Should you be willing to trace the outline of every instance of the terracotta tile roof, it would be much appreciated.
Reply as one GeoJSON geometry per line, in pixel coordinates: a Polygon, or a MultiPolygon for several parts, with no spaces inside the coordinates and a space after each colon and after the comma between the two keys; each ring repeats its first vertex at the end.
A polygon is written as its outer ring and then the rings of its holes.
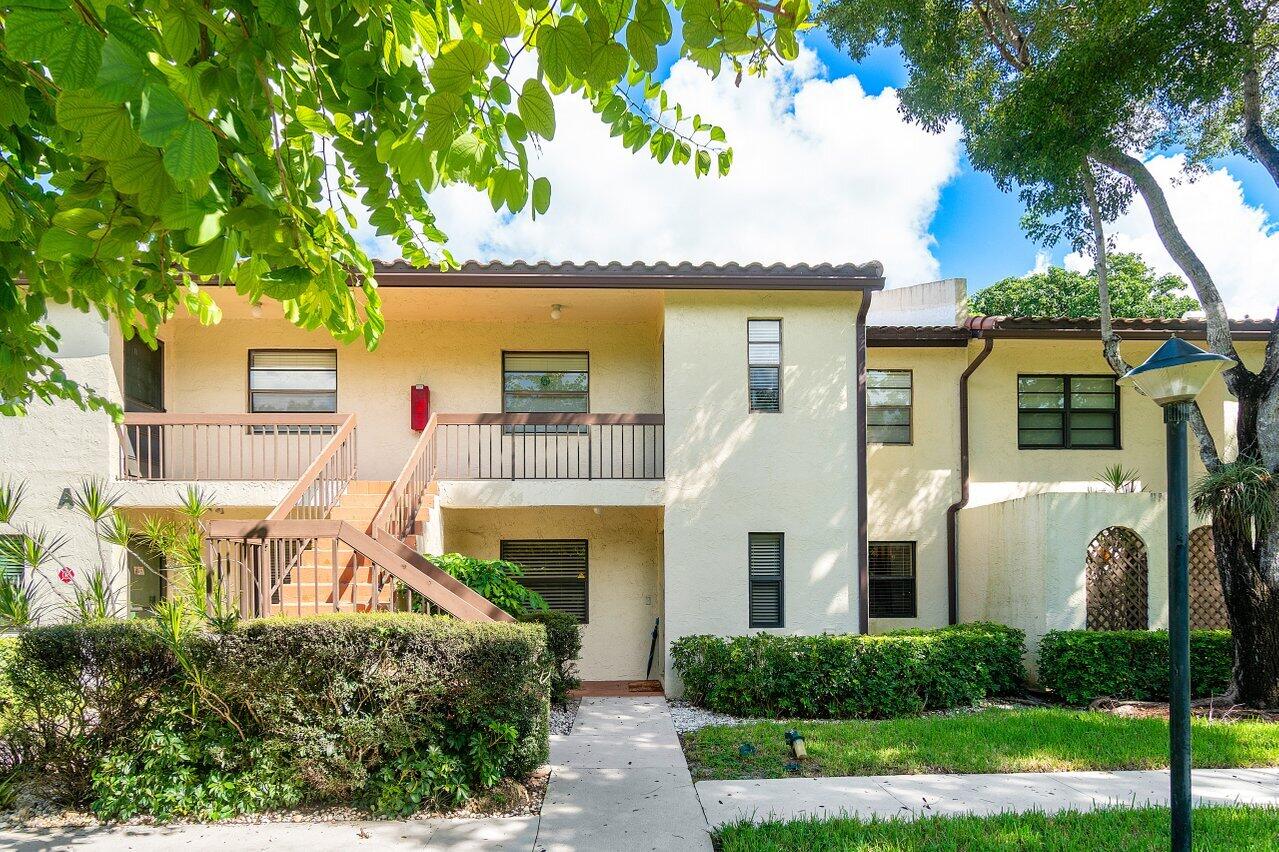
{"type": "MultiPolygon", "coordinates": [[[[989,317],[972,317],[963,324],[954,326],[867,326],[867,338],[869,345],[886,346],[959,346],[972,339],[988,337],[1057,338],[1100,338],[1100,321],[1095,318],[1009,316],[989,317]]],[[[1204,338],[1207,324],[1201,319],[1139,319],[1117,318],[1113,322],[1116,332],[1129,339],[1162,339],[1174,334],[1195,338],[1204,338]]],[[[1271,320],[1244,319],[1231,321],[1232,332],[1237,339],[1264,339],[1275,325],[1271,320]]]]}
{"type": "Polygon", "coordinates": [[[491,262],[465,261],[459,268],[443,272],[433,267],[416,267],[403,260],[375,262],[379,283],[402,286],[591,287],[674,288],[695,289],[703,287],[754,289],[776,287],[780,289],[878,289],[883,286],[882,265],[875,261],[862,264],[774,264],[634,262],[625,264],[618,262],[491,262]]]}

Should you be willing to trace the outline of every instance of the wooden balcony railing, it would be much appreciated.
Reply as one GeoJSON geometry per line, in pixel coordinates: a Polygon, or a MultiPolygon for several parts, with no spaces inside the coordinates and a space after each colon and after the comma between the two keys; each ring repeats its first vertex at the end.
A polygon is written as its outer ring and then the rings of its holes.
{"type": "MultiPolygon", "coordinates": [[[[190,480],[298,480],[350,418],[346,415],[180,414],[127,412],[121,430],[121,476],[128,479],[181,481],[190,480]]],[[[352,466],[354,462],[354,432],[350,434],[352,466]]]]}
{"type": "Polygon", "coordinates": [[[664,418],[662,414],[507,414],[438,414],[434,440],[436,480],[656,480],[664,477],[664,418]]]}
{"type": "Polygon", "coordinates": [[[435,481],[437,456],[435,441],[438,425],[438,415],[432,415],[404,466],[379,507],[370,525],[371,534],[387,533],[395,539],[402,541],[411,534],[428,487],[435,481]]]}

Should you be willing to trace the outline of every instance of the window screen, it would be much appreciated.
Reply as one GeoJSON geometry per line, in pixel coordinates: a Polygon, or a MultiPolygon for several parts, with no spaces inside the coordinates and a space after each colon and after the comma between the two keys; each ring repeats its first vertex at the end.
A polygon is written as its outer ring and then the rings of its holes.
{"type": "Polygon", "coordinates": [[[869,542],[868,548],[869,616],[875,618],[914,618],[917,614],[915,555],[915,542],[869,542]]]}
{"type": "Polygon", "coordinates": [[[589,411],[589,354],[584,352],[505,352],[503,356],[503,410],[510,413],[543,412],[585,413],[589,411]]]}
{"type": "Polygon", "coordinates": [[[267,414],[286,413],[336,413],[337,375],[337,350],[251,350],[249,354],[249,374],[250,412],[267,414]]]}
{"type": "Polygon", "coordinates": [[[750,533],[748,539],[749,585],[749,627],[782,627],[784,623],[784,537],[782,533],[750,533]]]}
{"type": "Polygon", "coordinates": [[[23,536],[9,534],[0,536],[0,575],[15,583],[22,584],[24,577],[23,536]]]}
{"type": "Polygon", "coordinates": [[[762,320],[748,320],[748,379],[749,407],[750,411],[779,412],[781,392],[780,380],[781,358],[781,320],[762,320]]]}
{"type": "Polygon", "coordinates": [[[910,444],[912,440],[912,408],[913,402],[912,373],[908,370],[868,370],[867,375],[867,441],[872,443],[891,444],[910,444]]]}
{"type": "Polygon", "coordinates": [[[500,559],[520,565],[525,574],[518,581],[542,596],[550,609],[571,614],[581,623],[588,623],[588,544],[586,540],[501,540],[500,545],[500,559]]]}
{"type": "Polygon", "coordinates": [[[164,342],[157,340],[154,350],[136,335],[124,343],[124,387],[123,391],[125,408],[129,411],[164,411],[163,377],[164,342]]]}
{"type": "Polygon", "coordinates": [[[1119,447],[1119,406],[1114,376],[1079,376],[1019,375],[1018,380],[1018,444],[1020,448],[1034,449],[1053,448],[1104,448],[1115,449],[1119,447]]]}

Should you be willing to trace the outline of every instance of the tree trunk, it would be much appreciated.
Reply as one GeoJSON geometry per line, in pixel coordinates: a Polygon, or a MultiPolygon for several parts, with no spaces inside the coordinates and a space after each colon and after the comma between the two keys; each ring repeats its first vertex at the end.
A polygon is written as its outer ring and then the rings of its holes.
{"type": "Polygon", "coordinates": [[[1250,706],[1270,708],[1279,707],[1279,588],[1265,575],[1263,553],[1279,553],[1279,529],[1271,530],[1255,548],[1250,530],[1236,528],[1228,519],[1213,517],[1214,548],[1232,635],[1234,658],[1234,700],[1250,706]]]}

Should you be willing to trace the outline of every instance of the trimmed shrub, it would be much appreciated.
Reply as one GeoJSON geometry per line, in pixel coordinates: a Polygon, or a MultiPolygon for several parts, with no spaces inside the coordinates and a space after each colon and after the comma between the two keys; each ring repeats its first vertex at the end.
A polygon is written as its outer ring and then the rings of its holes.
{"type": "MultiPolygon", "coordinates": [[[[1168,632],[1164,630],[1138,631],[1104,631],[1072,630],[1048,632],[1041,640],[1038,656],[1038,676],[1040,684],[1069,704],[1085,704],[1099,697],[1140,700],[1167,700],[1169,690],[1168,632]]],[[[1192,696],[1205,697],[1224,692],[1231,680],[1233,656],[1230,633],[1226,631],[1191,631],[1190,642],[1192,696]]]]}
{"type": "Polygon", "coordinates": [[[102,817],[120,819],[138,814],[209,819],[305,802],[363,804],[381,815],[408,814],[428,805],[456,804],[506,778],[521,779],[547,759],[548,655],[544,631],[530,625],[475,623],[409,614],[362,614],[251,621],[225,634],[193,633],[173,647],[149,621],[52,626],[23,633],[11,672],[15,699],[24,721],[11,735],[23,745],[26,766],[50,782],[64,805],[93,808],[102,817]]]}
{"type": "Polygon", "coordinates": [[[581,651],[580,626],[575,617],[567,613],[545,610],[531,610],[516,616],[519,622],[542,624],[546,629],[548,649],[552,658],[551,680],[550,685],[552,702],[563,705],[568,700],[568,692],[579,687],[581,682],[577,672],[577,664],[581,651]]]}
{"type": "Polygon", "coordinates": [[[1023,680],[1024,634],[1020,630],[990,623],[976,623],[929,631],[903,631],[882,635],[783,636],[770,634],[728,637],[702,635],[682,637],[671,644],[672,665],[684,682],[686,700],[712,710],[740,716],[786,718],[881,718],[965,705],[986,696],[1015,690],[1023,680]]]}

